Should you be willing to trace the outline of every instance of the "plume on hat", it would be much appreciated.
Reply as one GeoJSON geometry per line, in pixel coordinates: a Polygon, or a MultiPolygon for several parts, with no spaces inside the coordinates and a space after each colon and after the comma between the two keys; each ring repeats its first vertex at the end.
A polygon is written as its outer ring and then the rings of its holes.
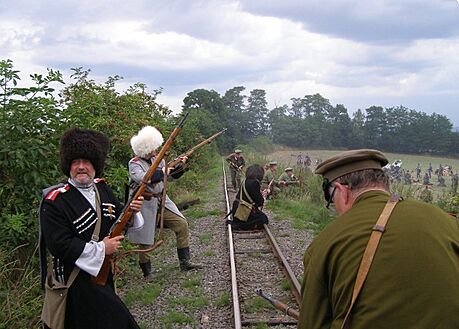
{"type": "Polygon", "coordinates": [[[162,134],[155,128],[151,126],[145,126],[135,135],[131,138],[130,143],[133,151],[136,156],[145,157],[150,153],[155,150],[161,146],[164,140],[162,134]]]}
{"type": "Polygon", "coordinates": [[[110,148],[110,141],[106,135],[100,132],[88,129],[72,128],[65,132],[60,141],[60,166],[64,174],[70,177],[70,168],[73,161],[77,159],[85,159],[90,161],[95,170],[96,177],[101,177],[104,168],[105,160],[110,148]]]}

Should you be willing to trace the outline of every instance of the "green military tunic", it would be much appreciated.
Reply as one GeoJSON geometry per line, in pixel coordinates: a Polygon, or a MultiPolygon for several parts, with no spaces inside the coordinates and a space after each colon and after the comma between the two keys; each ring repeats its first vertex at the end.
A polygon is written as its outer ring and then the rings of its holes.
{"type": "MultiPolygon", "coordinates": [[[[459,225],[458,220],[448,215],[435,206],[411,200],[400,201],[394,210],[378,248],[367,278],[354,308],[351,325],[352,329],[383,328],[387,329],[412,328],[421,329],[444,328],[459,328],[459,225]]],[[[388,199],[388,195],[380,191],[369,191],[358,197],[351,209],[339,217],[317,236],[306,252],[304,258],[305,271],[302,288],[302,299],[300,317],[298,328],[305,329],[340,328],[350,304],[354,284],[360,261],[369,238],[372,227],[376,222],[388,199]]]]}
{"type": "Polygon", "coordinates": [[[294,183],[298,182],[298,180],[294,175],[290,176],[285,172],[283,173],[282,173],[278,180],[280,182],[287,182],[291,184],[294,183]]]}
{"type": "Polygon", "coordinates": [[[275,173],[269,169],[265,171],[265,173],[261,183],[261,188],[264,189],[268,188],[269,185],[272,181],[271,187],[271,191],[273,191],[275,193],[281,192],[278,186],[277,188],[278,182],[275,178],[275,173]]]}

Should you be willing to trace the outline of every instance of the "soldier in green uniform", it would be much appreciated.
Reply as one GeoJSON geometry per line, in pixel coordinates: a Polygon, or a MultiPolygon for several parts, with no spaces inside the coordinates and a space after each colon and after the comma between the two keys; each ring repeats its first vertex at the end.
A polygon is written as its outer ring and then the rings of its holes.
{"type": "Polygon", "coordinates": [[[261,188],[263,192],[263,195],[267,197],[267,196],[271,195],[273,196],[277,194],[281,191],[279,187],[278,188],[279,182],[274,178],[278,175],[276,175],[277,169],[277,162],[272,160],[269,164],[269,169],[266,170],[263,178],[261,184],[261,188]]]}
{"type": "Polygon", "coordinates": [[[431,190],[430,190],[428,185],[425,185],[425,187],[421,192],[419,197],[421,201],[428,203],[432,203],[433,199],[433,194],[431,190]]]}
{"type": "MultiPolygon", "coordinates": [[[[404,328],[429,329],[433,328],[458,329],[459,319],[459,227],[457,220],[433,205],[407,199],[398,202],[388,221],[359,296],[352,310],[350,329],[404,328]]],[[[302,287],[302,298],[298,328],[303,329],[341,328],[350,303],[358,269],[372,230],[379,231],[375,224],[389,198],[389,180],[381,169],[388,161],[382,153],[376,150],[355,150],[341,153],[320,164],[314,172],[323,176],[323,187],[325,196],[329,203],[334,203],[339,216],[320,233],[308,248],[304,257],[305,272],[302,287]]]]}
{"type": "Polygon", "coordinates": [[[454,175],[453,173],[451,180],[451,185],[452,191],[455,195],[457,193],[458,181],[458,175],[456,172],[454,175]]]}
{"type": "Polygon", "coordinates": [[[225,159],[228,162],[230,171],[232,184],[235,191],[239,190],[241,180],[241,176],[243,169],[245,165],[245,160],[241,153],[243,152],[239,149],[237,149],[225,159]]]}
{"type": "Polygon", "coordinates": [[[283,171],[285,172],[281,174],[278,180],[281,187],[296,186],[298,186],[300,182],[299,181],[297,177],[293,174],[293,168],[289,167],[288,167],[283,171]]]}

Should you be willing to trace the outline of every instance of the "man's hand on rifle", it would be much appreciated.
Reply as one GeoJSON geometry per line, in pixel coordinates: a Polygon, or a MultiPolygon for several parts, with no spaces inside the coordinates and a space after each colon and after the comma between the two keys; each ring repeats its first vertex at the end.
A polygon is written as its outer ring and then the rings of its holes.
{"type": "Polygon", "coordinates": [[[181,163],[184,164],[185,164],[188,159],[188,156],[182,156],[180,157],[179,158],[181,163]]]}
{"type": "Polygon", "coordinates": [[[103,239],[103,240],[105,247],[105,255],[110,255],[114,253],[119,249],[121,245],[121,240],[125,237],[122,235],[121,235],[111,238],[108,236],[103,239]]]}
{"type": "Polygon", "coordinates": [[[137,198],[137,199],[132,201],[130,205],[130,209],[134,212],[139,212],[141,209],[144,199],[144,197],[142,195],[137,198]]]}

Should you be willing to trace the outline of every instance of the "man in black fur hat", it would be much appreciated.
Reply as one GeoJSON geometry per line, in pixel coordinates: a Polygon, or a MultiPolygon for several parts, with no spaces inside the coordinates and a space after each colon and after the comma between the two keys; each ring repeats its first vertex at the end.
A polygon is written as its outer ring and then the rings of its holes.
{"type": "MultiPolygon", "coordinates": [[[[102,133],[86,129],[73,128],[65,132],[60,142],[60,163],[63,173],[69,177],[66,182],[47,190],[40,208],[41,246],[45,243],[53,258],[53,275],[60,283],[67,283],[72,272],[76,269],[77,276],[68,291],[66,307],[65,328],[139,328],[135,320],[121,300],[115,293],[112,275],[110,272],[107,284],[103,286],[94,284],[90,279],[98,274],[106,255],[111,255],[119,249],[122,236],[110,238],[108,232],[122,211],[122,207],[109,188],[101,177],[105,161],[110,145],[108,138],[102,133]],[[97,211],[99,207],[102,220],[98,220],[97,211]]],[[[132,211],[138,212],[142,206],[143,196],[131,204],[132,211]]],[[[41,248],[41,263],[46,264],[46,249],[41,248]]],[[[135,216],[134,226],[142,225],[142,219],[135,216]]],[[[42,265],[42,275],[45,271],[42,265]]]]}

